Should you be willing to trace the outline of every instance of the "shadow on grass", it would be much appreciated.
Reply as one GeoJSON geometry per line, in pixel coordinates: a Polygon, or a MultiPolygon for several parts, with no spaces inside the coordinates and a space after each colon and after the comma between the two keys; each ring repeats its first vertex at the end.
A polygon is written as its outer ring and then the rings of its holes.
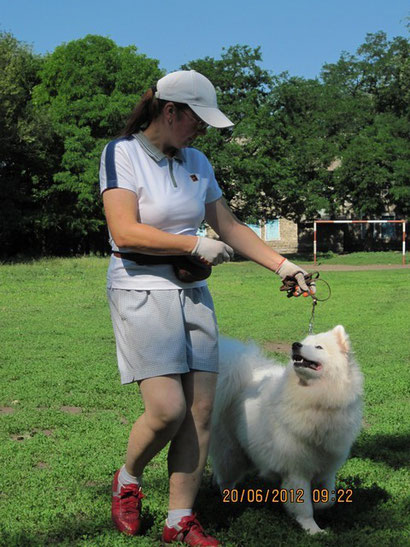
{"type": "MultiPolygon", "coordinates": [[[[368,527],[379,529],[395,527],[399,530],[403,528],[403,516],[406,512],[406,507],[398,507],[396,503],[390,503],[390,497],[386,490],[375,484],[369,487],[363,486],[360,477],[347,477],[347,478],[336,486],[341,489],[350,489],[354,492],[351,497],[352,502],[346,502],[347,496],[340,496],[340,501],[331,508],[322,512],[315,512],[315,519],[321,528],[326,528],[338,533],[351,529],[354,523],[355,528],[368,527]],[[376,523],[374,517],[375,511],[379,516],[376,523]]],[[[302,531],[291,517],[287,515],[281,503],[261,502],[224,503],[222,496],[217,487],[213,485],[211,475],[207,474],[204,478],[204,482],[197,499],[198,510],[204,523],[218,530],[228,529],[236,519],[240,519],[245,511],[263,509],[264,513],[282,521],[285,527],[294,527],[302,533],[302,531]]],[[[261,489],[264,493],[275,488],[280,488],[280,485],[263,482],[260,478],[256,478],[237,486],[239,492],[248,490],[253,492],[257,489],[261,489]]]]}
{"type": "Polygon", "coordinates": [[[382,435],[372,435],[364,433],[363,432],[353,447],[351,456],[366,459],[370,459],[376,462],[382,462],[390,466],[394,469],[408,466],[408,455],[410,452],[410,435],[390,435],[386,434],[382,435]]]}
{"type": "MultiPolygon", "coordinates": [[[[80,541],[95,541],[99,538],[103,537],[107,538],[112,536],[112,541],[104,542],[104,545],[115,544],[117,539],[121,543],[128,539],[135,540],[129,536],[124,535],[117,531],[111,519],[111,484],[104,486],[90,486],[86,489],[92,489],[96,499],[101,498],[105,499],[106,511],[96,519],[91,517],[84,512],[80,512],[75,516],[65,517],[59,516],[53,522],[54,526],[50,525],[47,530],[37,532],[28,530],[14,532],[6,531],[0,526],[0,546],[15,547],[36,547],[54,545],[75,545],[80,541]]],[[[153,532],[159,539],[160,535],[153,529],[156,521],[146,505],[143,509],[143,516],[141,524],[141,537],[153,532]]]]}
{"type": "MultiPolygon", "coordinates": [[[[233,521],[239,519],[249,508],[258,509],[264,509],[268,508],[276,513],[283,513],[285,519],[287,518],[281,503],[262,502],[252,501],[236,501],[233,496],[227,496],[222,494],[217,486],[212,483],[212,474],[208,473],[204,476],[203,484],[198,495],[197,501],[198,511],[205,516],[203,518],[205,524],[207,519],[217,529],[225,529],[229,528],[233,521]]],[[[236,488],[240,495],[244,490],[246,498],[248,492],[252,496],[256,490],[261,490],[264,496],[268,489],[276,488],[280,488],[279,484],[266,483],[257,477],[254,477],[243,483],[237,485],[236,488]]]]}
{"type": "MultiPolygon", "coordinates": [[[[270,533],[277,538],[277,545],[300,545],[302,540],[306,546],[326,544],[324,536],[307,536],[291,517],[286,514],[281,503],[263,502],[224,503],[218,488],[213,485],[211,473],[207,470],[194,508],[204,528],[215,535],[222,534],[229,545],[265,545],[270,533]],[[254,543],[243,540],[248,537],[254,538],[254,543]]],[[[345,477],[336,487],[353,490],[352,503],[337,503],[330,509],[314,515],[320,527],[328,529],[331,534],[336,534],[340,541],[348,540],[351,534],[360,534],[370,529],[384,534],[393,529],[398,533],[403,529],[408,508],[404,503],[399,506],[393,501],[385,490],[377,485],[363,486],[359,476],[345,477]]],[[[27,531],[13,533],[0,530],[0,544],[9,546],[72,545],[78,542],[104,540],[103,544],[117,543],[115,539],[118,532],[114,530],[110,517],[110,485],[100,485],[93,487],[96,497],[106,499],[106,511],[96,520],[84,512],[69,518],[60,518],[46,531],[38,533],[27,531]]],[[[159,540],[162,526],[162,513],[166,511],[167,487],[162,481],[158,481],[159,492],[152,481],[146,494],[151,498],[150,504],[144,503],[141,534],[146,542],[159,540]]],[[[265,492],[269,489],[280,487],[276,484],[269,484],[256,477],[238,486],[239,491],[260,489],[265,492]]]]}
{"type": "Polygon", "coordinates": [[[379,522],[381,523],[385,520],[384,515],[391,526],[393,516],[385,504],[391,499],[386,490],[374,484],[369,487],[364,487],[360,478],[356,477],[348,477],[336,485],[339,490],[352,490],[352,495],[348,497],[343,495],[339,496],[340,501],[335,503],[333,507],[322,512],[317,512],[316,515],[319,526],[324,527],[330,526],[331,529],[339,533],[344,531],[353,523],[357,524],[360,523],[365,526],[370,526],[375,529],[377,528],[373,515],[376,509],[381,518],[379,522]],[[347,498],[352,501],[346,502],[347,498]]]}
{"type": "Polygon", "coordinates": [[[37,533],[28,531],[8,532],[4,531],[0,531],[0,544],[9,547],[18,547],[25,546],[36,547],[63,544],[72,544],[81,539],[90,538],[113,530],[112,521],[108,519],[102,524],[89,519],[86,519],[82,516],[77,519],[60,517],[56,526],[46,531],[37,533]]]}

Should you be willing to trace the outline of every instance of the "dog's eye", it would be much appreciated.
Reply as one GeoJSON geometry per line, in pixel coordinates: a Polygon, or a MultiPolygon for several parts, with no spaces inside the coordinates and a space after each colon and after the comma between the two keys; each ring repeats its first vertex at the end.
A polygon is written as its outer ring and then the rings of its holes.
{"type": "Polygon", "coordinates": [[[322,351],[323,347],[319,345],[315,346],[316,349],[321,349],[322,351]]]}

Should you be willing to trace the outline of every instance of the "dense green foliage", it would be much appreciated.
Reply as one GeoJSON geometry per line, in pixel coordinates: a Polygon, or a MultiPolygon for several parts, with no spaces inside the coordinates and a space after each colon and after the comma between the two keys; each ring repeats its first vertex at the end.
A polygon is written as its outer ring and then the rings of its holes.
{"type": "Polygon", "coordinates": [[[40,82],[39,72],[44,61],[33,54],[29,48],[21,44],[11,34],[0,34],[0,186],[0,243],[3,255],[12,254],[14,250],[29,249],[36,242],[35,229],[38,210],[35,203],[35,191],[37,184],[46,184],[50,181],[48,177],[53,151],[53,143],[48,124],[41,112],[35,109],[31,101],[32,88],[40,82]]]}
{"type": "Polygon", "coordinates": [[[410,162],[408,138],[410,128],[409,119],[410,49],[408,40],[399,37],[388,43],[384,32],[374,34],[369,34],[355,56],[344,53],[336,64],[324,66],[320,80],[308,80],[283,74],[273,78],[256,64],[261,60],[261,51],[239,46],[228,48],[219,60],[208,58],[191,62],[185,68],[194,68],[208,76],[218,88],[222,107],[236,124],[233,130],[223,135],[210,133],[199,143],[211,158],[228,198],[234,198],[233,205],[244,219],[282,216],[296,220],[317,218],[321,209],[332,216],[349,208],[355,218],[377,218],[393,206],[398,218],[406,216],[410,210],[410,190],[408,177],[410,162]]]}
{"type": "Polygon", "coordinates": [[[0,191],[7,196],[11,187],[19,211],[10,209],[6,200],[0,204],[0,211],[5,208],[4,227],[0,235],[3,251],[37,251],[50,254],[68,254],[104,249],[106,233],[98,186],[98,170],[99,160],[104,144],[119,133],[129,113],[141,94],[163,74],[158,67],[158,62],[138,53],[135,47],[119,47],[110,39],[98,36],[89,36],[57,47],[53,53],[40,60],[32,54],[28,47],[20,44],[9,35],[2,35],[0,40],[2,57],[12,89],[5,88],[1,101],[8,124],[4,138],[6,142],[14,132],[18,148],[11,142],[9,155],[2,158],[0,166],[0,191]],[[33,211],[25,212],[20,204],[28,202],[33,211]],[[27,172],[31,165],[25,165],[26,159],[35,162],[34,168],[27,172]],[[26,239],[29,233],[35,249],[31,249],[26,239]],[[11,215],[15,223],[10,227],[6,221],[11,215]],[[18,169],[14,179],[9,179],[16,165],[18,169]],[[24,184],[24,190],[16,191],[24,184]]]}
{"type": "MultiPolygon", "coordinates": [[[[144,473],[143,536],[136,538],[123,536],[113,529],[110,517],[110,485],[113,473],[123,462],[129,430],[143,406],[136,386],[121,386],[117,371],[114,339],[104,289],[107,259],[98,258],[40,260],[28,264],[0,265],[0,285],[9,287],[2,299],[0,372],[2,389],[0,395],[0,544],[8,547],[57,545],[68,546],[158,546],[167,507],[167,467],[165,450],[152,461],[144,473]]],[[[202,523],[228,547],[305,546],[409,546],[408,513],[409,476],[407,471],[409,422],[408,269],[384,271],[322,272],[334,291],[332,298],[316,308],[315,332],[327,330],[340,323],[346,327],[365,378],[365,399],[363,428],[348,460],[337,475],[337,487],[353,489],[353,503],[338,503],[318,517],[318,521],[329,533],[310,538],[284,511],[280,503],[225,503],[213,485],[207,468],[195,509],[200,514],[202,523]]],[[[241,339],[252,338],[269,348],[280,342],[285,346],[306,336],[311,309],[308,299],[288,299],[279,290],[280,280],[270,272],[249,262],[218,265],[210,279],[221,333],[241,339]]],[[[239,488],[265,490],[273,485],[252,477],[239,488]]]]}
{"type": "MultiPolygon", "coordinates": [[[[410,80],[409,41],[401,36],[388,41],[384,32],[368,35],[356,55],[343,53],[337,63],[324,65],[320,79],[309,80],[285,74],[274,75],[260,67],[261,49],[238,45],[223,51],[220,60],[208,57],[192,61],[181,68],[193,68],[208,76],[217,88],[220,106],[235,123],[235,128],[220,131],[212,129],[196,143],[210,158],[226,197],[243,221],[282,216],[296,220],[317,218],[320,211],[333,215],[349,211],[354,217],[376,218],[393,207],[397,218],[404,218],[410,211],[409,169],[410,163],[408,141],[409,128],[410,80]]],[[[103,145],[118,134],[138,97],[162,75],[157,61],[140,54],[134,46],[120,47],[108,38],[93,35],[58,46],[53,53],[43,57],[34,54],[30,48],[7,33],[0,33],[0,145],[0,253],[5,257],[17,254],[71,254],[103,251],[106,247],[106,231],[98,188],[98,164],[103,145]]]]}

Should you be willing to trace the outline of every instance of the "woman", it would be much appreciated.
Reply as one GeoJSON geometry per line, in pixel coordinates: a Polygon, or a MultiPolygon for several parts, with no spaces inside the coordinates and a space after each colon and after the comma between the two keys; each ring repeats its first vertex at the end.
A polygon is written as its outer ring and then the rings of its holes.
{"type": "Polygon", "coordinates": [[[208,125],[219,128],[233,125],[217,106],[215,89],[209,80],[195,71],[178,71],[161,78],[156,87],[148,90],[134,110],[120,139],[110,142],[102,154],[100,182],[113,252],[108,271],[108,297],[116,339],[118,363],[122,383],[138,382],[145,409],[133,426],[130,434],[125,465],[115,473],[113,482],[112,517],[117,529],[132,535],[139,533],[142,492],[141,481],[144,467],[170,441],[168,456],[169,484],[169,510],[163,533],[164,543],[180,541],[188,545],[219,545],[218,541],[205,533],[192,511],[207,457],[210,421],[218,366],[217,329],[213,305],[205,280],[181,281],[172,264],[178,257],[198,257],[204,264],[217,265],[232,258],[233,250],[275,272],[283,279],[287,276],[296,277],[302,290],[307,291],[303,271],[270,248],[250,229],[235,218],[224,201],[211,166],[204,155],[190,146],[198,135],[204,134],[208,125]],[[219,234],[220,240],[195,236],[203,218],[219,234]]]}

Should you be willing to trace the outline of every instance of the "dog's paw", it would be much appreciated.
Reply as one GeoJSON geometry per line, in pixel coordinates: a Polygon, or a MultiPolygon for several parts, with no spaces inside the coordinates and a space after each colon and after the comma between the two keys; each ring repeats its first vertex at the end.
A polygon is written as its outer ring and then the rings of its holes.
{"type": "Polygon", "coordinates": [[[322,529],[318,527],[318,530],[313,532],[308,531],[310,535],[317,534],[328,534],[328,531],[324,529],[322,529]]]}
{"type": "Polygon", "coordinates": [[[305,529],[306,531],[309,535],[322,534],[328,534],[327,530],[323,529],[322,529],[316,525],[315,527],[309,527],[309,529],[305,529]]]}
{"type": "Polygon", "coordinates": [[[308,534],[312,535],[318,533],[327,533],[326,530],[320,528],[317,524],[312,518],[307,518],[299,517],[296,519],[301,526],[308,534]]]}

